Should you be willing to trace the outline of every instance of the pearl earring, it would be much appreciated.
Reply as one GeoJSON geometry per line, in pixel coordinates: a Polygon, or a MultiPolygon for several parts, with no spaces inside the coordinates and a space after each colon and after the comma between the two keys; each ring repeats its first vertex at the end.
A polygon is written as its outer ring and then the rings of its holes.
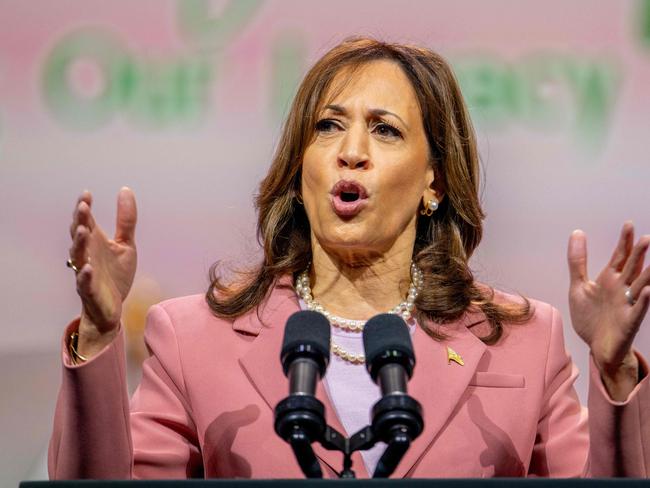
{"type": "Polygon", "coordinates": [[[434,200],[435,199],[430,199],[427,203],[424,208],[420,210],[420,214],[429,217],[438,209],[439,205],[438,201],[434,200]]]}

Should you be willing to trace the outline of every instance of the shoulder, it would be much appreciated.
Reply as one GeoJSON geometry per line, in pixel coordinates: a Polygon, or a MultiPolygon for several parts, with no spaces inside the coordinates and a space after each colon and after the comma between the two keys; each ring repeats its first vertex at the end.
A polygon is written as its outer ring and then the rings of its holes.
{"type": "Polygon", "coordinates": [[[197,294],[168,299],[152,306],[148,311],[145,335],[160,334],[165,328],[176,336],[189,335],[196,336],[207,330],[214,334],[220,331],[232,331],[232,320],[217,317],[209,307],[203,294],[197,294]]]}
{"type": "MultiPolygon", "coordinates": [[[[528,308],[530,312],[528,321],[523,323],[531,325],[537,324],[544,326],[543,324],[549,325],[558,320],[560,317],[559,311],[552,305],[543,301],[520,294],[509,292],[492,287],[482,283],[478,283],[479,287],[482,290],[484,298],[495,305],[506,308],[515,307],[522,309],[528,308]]],[[[468,312],[468,318],[480,322],[488,320],[482,312],[477,310],[479,308],[474,306],[473,310],[468,312]]]]}
{"type": "MultiPolygon", "coordinates": [[[[504,323],[504,334],[501,342],[517,342],[536,343],[538,348],[543,344],[550,346],[557,336],[562,337],[563,324],[561,315],[557,308],[550,304],[540,300],[511,293],[497,289],[493,289],[492,300],[495,304],[508,307],[509,306],[529,307],[530,313],[528,320],[522,323],[504,323]]],[[[478,324],[477,331],[488,327],[486,318],[481,314],[482,321],[478,324]]]]}
{"type": "Polygon", "coordinates": [[[528,304],[530,306],[531,316],[527,323],[536,323],[549,325],[559,317],[559,312],[553,305],[537,299],[496,289],[494,289],[494,294],[493,301],[497,304],[503,305],[520,306],[528,304]]]}
{"type": "Polygon", "coordinates": [[[274,324],[285,323],[284,316],[288,313],[299,309],[297,299],[292,287],[288,286],[282,280],[271,288],[268,296],[258,305],[246,312],[236,317],[230,318],[217,316],[208,304],[205,295],[199,294],[168,299],[151,307],[148,312],[145,336],[161,328],[169,329],[177,336],[184,336],[188,342],[195,343],[206,337],[218,338],[226,343],[243,338],[247,340],[259,334],[262,328],[274,324]]]}
{"type": "Polygon", "coordinates": [[[187,320],[198,321],[212,320],[221,321],[225,321],[215,316],[209,307],[204,294],[196,294],[185,296],[177,297],[165,300],[153,306],[151,311],[158,309],[166,314],[174,322],[183,322],[187,320]]]}

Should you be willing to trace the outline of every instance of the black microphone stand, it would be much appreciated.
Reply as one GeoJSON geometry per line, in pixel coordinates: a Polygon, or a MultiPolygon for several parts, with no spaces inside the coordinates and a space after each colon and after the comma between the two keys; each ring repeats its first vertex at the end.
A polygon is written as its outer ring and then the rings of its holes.
{"type": "Polygon", "coordinates": [[[349,438],[346,437],[325,423],[324,405],[312,395],[290,395],[279,403],[275,410],[275,432],[289,443],[303,472],[307,478],[322,478],[322,472],[312,446],[312,442],[319,442],[325,449],[343,452],[343,469],[336,475],[340,478],[357,478],[352,466],[352,454],[356,451],[371,449],[379,440],[388,444],[377,466],[372,478],[387,478],[392,474],[415,438],[422,432],[423,427],[422,410],[420,404],[407,394],[386,395],[374,405],[372,411],[372,424],[363,428],[349,438]]]}
{"type": "Polygon", "coordinates": [[[382,441],[386,443],[387,447],[381,457],[373,474],[373,478],[387,478],[392,474],[410,446],[412,441],[420,435],[423,429],[422,408],[418,401],[407,394],[392,394],[382,397],[372,408],[372,425],[371,429],[376,438],[375,442],[382,441]]]}

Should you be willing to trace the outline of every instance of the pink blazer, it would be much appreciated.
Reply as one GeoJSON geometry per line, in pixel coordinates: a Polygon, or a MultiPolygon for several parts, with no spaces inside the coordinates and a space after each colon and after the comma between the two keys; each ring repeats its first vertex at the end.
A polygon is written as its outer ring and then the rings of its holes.
{"type": "MultiPolygon", "coordinates": [[[[152,355],[145,363],[141,383],[129,403],[125,377],[125,357],[122,335],[86,364],[73,366],[63,346],[63,375],[49,451],[49,472],[52,479],[81,478],[175,478],[198,477],[285,478],[303,477],[289,447],[273,431],[273,408],[289,391],[278,360],[285,322],[300,307],[289,280],[280,280],[258,313],[251,312],[233,321],[215,318],[201,295],[172,299],[151,308],[144,338],[152,355]]],[[[564,347],[561,317],[552,306],[535,301],[535,317],[527,324],[507,327],[507,333],[497,345],[487,346],[476,337],[485,331],[481,317],[473,314],[445,327],[451,337],[442,343],[434,341],[418,328],[413,338],[417,364],[408,392],[424,406],[425,431],[412,445],[393,477],[586,476],[647,476],[650,459],[650,393],[647,376],[624,403],[610,401],[593,363],[590,367],[589,421],[572,385],[578,373],[564,347]],[[452,347],[464,359],[464,366],[447,361],[446,346],[452,347]]],[[[341,468],[341,455],[314,445],[326,478],[341,468]]],[[[321,385],[316,396],[326,405],[328,424],[345,433],[321,385]]],[[[359,478],[369,476],[358,453],[354,455],[354,467],[359,478]]],[[[76,321],[69,325],[66,335],[78,325],[76,321]]]]}

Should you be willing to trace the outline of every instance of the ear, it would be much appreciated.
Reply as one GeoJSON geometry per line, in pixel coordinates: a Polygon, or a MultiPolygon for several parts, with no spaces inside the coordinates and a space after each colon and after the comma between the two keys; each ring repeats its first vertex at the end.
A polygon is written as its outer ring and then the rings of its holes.
{"type": "Polygon", "coordinates": [[[445,195],[444,187],[442,183],[442,178],[439,177],[439,172],[432,164],[426,172],[426,179],[427,185],[423,193],[422,199],[425,203],[432,199],[436,200],[438,203],[442,202],[445,195]]]}

